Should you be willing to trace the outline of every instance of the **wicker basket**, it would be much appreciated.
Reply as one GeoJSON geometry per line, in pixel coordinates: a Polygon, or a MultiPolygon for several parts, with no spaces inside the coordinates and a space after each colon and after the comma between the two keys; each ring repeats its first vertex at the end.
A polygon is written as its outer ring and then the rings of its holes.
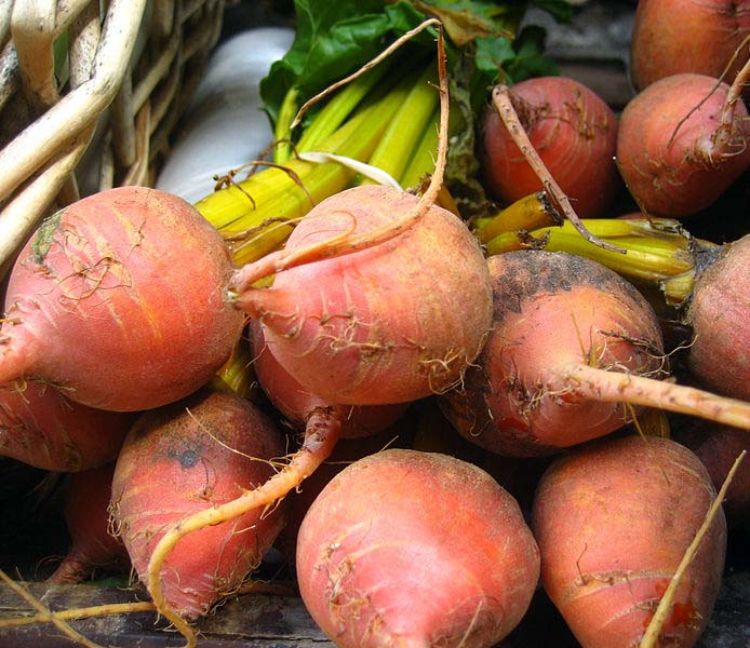
{"type": "Polygon", "coordinates": [[[199,80],[209,54],[219,37],[225,0],[0,0],[0,181],[0,266],[4,267],[44,214],[99,189],[129,184],[152,185],[159,160],[168,148],[168,137],[199,80]]]}

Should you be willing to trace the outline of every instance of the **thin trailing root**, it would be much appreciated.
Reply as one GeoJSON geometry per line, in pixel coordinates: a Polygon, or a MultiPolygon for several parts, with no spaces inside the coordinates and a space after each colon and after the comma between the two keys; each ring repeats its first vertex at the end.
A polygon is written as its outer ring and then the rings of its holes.
{"type": "Polygon", "coordinates": [[[567,196],[549,171],[534,147],[521,123],[517,113],[511,101],[508,86],[501,84],[493,88],[492,97],[495,108],[499,116],[512,138],[539,179],[548,195],[557,205],[559,209],[581,235],[586,240],[602,248],[625,254],[627,250],[594,236],[583,224],[571,204],[567,196]]]}
{"type": "Polygon", "coordinates": [[[54,623],[56,619],[62,622],[124,614],[144,612],[151,612],[156,609],[154,604],[149,601],[99,605],[95,606],[54,611],[40,612],[34,615],[0,619],[0,629],[4,629],[42,623],[54,623]]]}
{"type": "Polygon", "coordinates": [[[440,113],[438,147],[435,169],[427,188],[413,209],[396,221],[358,236],[340,235],[302,248],[273,252],[258,260],[245,266],[235,274],[231,288],[232,292],[239,294],[258,281],[273,274],[308,262],[351,253],[391,240],[413,226],[430,208],[437,200],[443,184],[445,168],[447,161],[449,106],[449,97],[445,48],[442,27],[439,21],[430,19],[402,37],[401,41],[430,26],[438,26],[438,38],[437,42],[440,103],[440,113]]]}
{"type": "Polygon", "coordinates": [[[571,392],[580,397],[607,402],[626,402],[699,417],[750,431],[750,403],[714,394],[700,389],[642,376],[612,371],[581,364],[568,367],[559,372],[560,377],[571,387],[571,392]]]}
{"type": "Polygon", "coordinates": [[[226,522],[254,509],[271,507],[317,469],[330,455],[340,436],[341,420],[334,408],[322,407],[315,409],[308,419],[304,442],[300,449],[283,469],[259,487],[244,492],[239,498],[199,512],[183,519],[166,532],[155,547],[148,564],[147,586],[157,610],[186,638],[185,648],[193,648],[196,644],[196,635],[192,627],[174,611],[164,598],[161,580],[162,567],[168,555],[180,539],[191,532],[226,522]]]}
{"type": "Polygon", "coordinates": [[[694,558],[702,542],[720,509],[724,498],[738,468],[745,457],[747,451],[743,450],[737,458],[727,475],[718,493],[708,510],[701,526],[686,551],[657,607],[651,620],[640,642],[639,648],[658,648],[660,634],[671,610],[674,597],[681,580],[690,564],[694,558]]]}
{"type": "Polygon", "coordinates": [[[10,578],[4,571],[0,569],[0,579],[20,597],[40,613],[41,619],[52,623],[67,637],[72,641],[88,648],[103,648],[103,647],[89,640],[71,627],[64,620],[54,613],[29,591],[19,583],[10,578]]]}

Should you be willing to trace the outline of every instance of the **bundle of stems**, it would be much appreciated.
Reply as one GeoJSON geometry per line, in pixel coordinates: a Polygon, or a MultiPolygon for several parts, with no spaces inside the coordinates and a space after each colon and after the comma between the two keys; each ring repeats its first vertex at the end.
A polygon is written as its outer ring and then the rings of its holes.
{"type": "Polygon", "coordinates": [[[311,119],[294,146],[288,146],[288,138],[280,143],[282,151],[269,163],[259,161],[248,163],[248,177],[238,181],[237,176],[243,169],[217,180],[217,190],[195,203],[196,208],[230,243],[235,264],[242,265],[257,260],[283,244],[297,220],[306,214],[315,204],[353,184],[373,181],[374,174],[365,173],[354,163],[361,163],[385,172],[400,186],[411,187],[434,169],[434,154],[437,144],[437,93],[434,61],[407,70],[396,77],[387,74],[388,64],[381,64],[341,90],[311,119]]]}
{"type": "Polygon", "coordinates": [[[587,240],[567,221],[559,225],[526,229],[522,226],[510,231],[501,231],[491,238],[486,235],[492,221],[484,222],[476,234],[484,244],[488,255],[526,248],[566,252],[590,258],[634,281],[654,285],[661,289],[667,305],[680,306],[690,294],[703,256],[714,254],[721,247],[713,242],[693,237],[677,220],[662,218],[603,219],[585,219],[586,227],[592,234],[625,250],[625,254],[614,252],[596,245],[587,240]]]}

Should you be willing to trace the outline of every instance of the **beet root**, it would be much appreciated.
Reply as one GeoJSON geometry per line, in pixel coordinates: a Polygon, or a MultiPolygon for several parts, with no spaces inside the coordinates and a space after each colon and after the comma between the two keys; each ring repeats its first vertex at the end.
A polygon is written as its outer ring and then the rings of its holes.
{"type": "MultiPolygon", "coordinates": [[[[665,438],[632,436],[598,442],[556,461],[544,474],[535,495],[533,527],[541,553],[543,586],[584,648],[629,648],[638,645],[672,576],[696,534],[716,494],[703,464],[689,449],[665,438]]],[[[660,635],[660,645],[692,647],[707,623],[720,586],[726,551],[726,522],[720,510],[679,585],[673,606],[660,635]]]]}
{"type": "Polygon", "coordinates": [[[747,110],[738,95],[725,83],[719,84],[715,78],[696,74],[678,74],[653,83],[628,103],[621,115],[617,146],[617,164],[627,187],[644,213],[678,218],[694,214],[714,203],[725,191],[750,165],[750,121],[747,110]]]}
{"type": "Polygon", "coordinates": [[[538,551],[515,500],[484,471],[450,456],[407,450],[386,450],[353,463],[331,480],[310,508],[300,528],[296,563],[301,595],[314,620],[339,646],[428,645],[479,647],[495,644],[513,629],[527,610],[538,579],[538,551]]]}
{"type": "Polygon", "coordinates": [[[87,579],[98,569],[108,569],[123,570],[129,565],[129,557],[123,542],[109,532],[109,509],[114,463],[110,463],[98,468],[76,473],[71,478],[65,494],[64,515],[71,542],[70,549],[55,571],[47,581],[51,583],[77,583],[87,579]]]}
{"type": "MultiPolygon", "coordinates": [[[[409,402],[444,390],[459,381],[464,371],[480,351],[491,320],[491,290],[482,251],[464,223],[445,209],[433,206],[413,224],[390,239],[334,258],[321,258],[277,273],[270,289],[244,289],[245,272],[235,277],[237,304],[261,322],[266,343],[279,363],[305,388],[330,404],[371,405],[409,402]]],[[[388,187],[360,185],[324,200],[303,218],[288,239],[286,249],[292,252],[343,237],[367,237],[392,226],[417,206],[417,197],[388,187]]],[[[252,275],[251,266],[242,269],[252,275]]]]}
{"type": "Polygon", "coordinates": [[[620,403],[576,397],[574,384],[554,371],[556,367],[580,363],[643,375],[658,375],[663,363],[660,331],[653,310],[636,289],[612,271],[584,258],[565,254],[525,250],[490,257],[488,264],[493,279],[495,307],[493,331],[475,365],[467,371],[463,387],[445,394],[440,402],[448,418],[465,438],[498,454],[525,456],[544,454],[610,433],[625,424],[630,412],[620,403]]]}
{"type": "Polygon", "coordinates": [[[109,412],[91,408],[71,401],[52,386],[34,382],[27,382],[23,385],[11,385],[0,388],[0,454],[10,457],[40,469],[58,472],[74,472],[91,469],[114,460],[134,419],[132,414],[109,412]]]}
{"type": "Polygon", "coordinates": [[[144,414],[129,434],[117,462],[113,483],[111,509],[113,525],[125,544],[136,572],[149,589],[156,605],[173,609],[181,618],[190,619],[206,614],[214,603],[236,590],[272,543],[283,525],[283,505],[270,512],[256,510],[221,524],[201,529],[187,535],[170,552],[157,575],[158,592],[150,579],[149,566],[155,548],[163,536],[191,514],[211,509],[239,496],[243,491],[267,480],[273,472],[269,460],[284,453],[282,436],[269,419],[247,401],[228,393],[200,392],[186,400],[144,414]]]}
{"type": "MultiPolygon", "coordinates": [[[[576,212],[583,217],[601,216],[609,209],[621,184],[613,159],[616,149],[617,121],[613,112],[599,96],[578,81],[564,77],[538,77],[521,82],[510,88],[509,95],[530,142],[553,177],[570,200],[576,212]]],[[[514,141],[493,105],[488,110],[484,121],[482,163],[486,187],[497,197],[509,204],[545,187],[514,141]]]]}
{"type": "Polygon", "coordinates": [[[0,384],[19,378],[38,378],[63,389],[70,399],[100,409],[134,411],[152,408],[187,396],[209,380],[229,356],[243,326],[243,315],[233,308],[225,289],[232,271],[228,249],[219,235],[189,203],[167,193],[141,187],[120,187],[79,200],[47,219],[21,251],[10,276],[5,305],[5,317],[1,327],[0,384]]]}

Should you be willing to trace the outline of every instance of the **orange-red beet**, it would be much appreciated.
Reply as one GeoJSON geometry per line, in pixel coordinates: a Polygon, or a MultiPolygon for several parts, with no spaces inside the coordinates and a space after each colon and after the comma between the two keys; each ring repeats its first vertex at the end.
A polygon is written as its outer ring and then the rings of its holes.
{"type": "MultiPolygon", "coordinates": [[[[277,360],[265,342],[260,324],[256,321],[251,323],[251,346],[254,368],[258,381],[274,406],[295,429],[303,431],[310,415],[316,408],[330,407],[330,403],[307,390],[286,371],[277,360]]],[[[340,437],[345,438],[367,437],[381,432],[402,416],[408,407],[408,403],[366,406],[336,406],[335,413],[341,422],[340,437]]]]}
{"type": "MultiPolygon", "coordinates": [[[[630,648],[637,646],[686,549],[702,523],[715,493],[705,468],[690,450],[666,438],[632,436],[599,442],[556,461],[543,476],[534,499],[533,528],[541,553],[543,586],[584,648],[630,648]]],[[[720,586],[726,551],[726,521],[720,511],[677,590],[675,602],[660,635],[660,645],[688,648],[694,644],[707,623],[720,586]]]]}
{"type": "Polygon", "coordinates": [[[125,569],[129,564],[129,557],[122,541],[109,533],[109,517],[108,508],[110,500],[114,463],[109,463],[101,467],[76,473],[71,478],[65,494],[64,512],[66,524],[71,542],[69,551],[55,571],[47,581],[51,583],[77,583],[90,577],[97,568],[112,569],[125,569]]]}
{"type": "Polygon", "coordinates": [[[594,396],[576,395],[576,382],[558,373],[558,369],[578,363],[641,375],[657,375],[662,363],[662,346],[660,330],[653,309],[635,288],[611,270],[585,258],[566,254],[524,250],[490,257],[488,264],[493,281],[495,309],[493,330],[476,364],[468,370],[462,388],[447,393],[441,400],[445,413],[460,433],[471,441],[498,454],[528,456],[543,454],[610,433],[625,424],[628,413],[621,403],[600,401],[594,396]]]}
{"type": "Polygon", "coordinates": [[[536,544],[515,500],[481,469],[446,455],[406,450],[386,450],[353,463],[331,480],[309,510],[300,529],[297,551],[297,573],[301,594],[310,613],[323,630],[341,647],[373,648],[386,645],[464,647],[484,647],[496,644],[518,624],[528,607],[538,579],[539,559],[536,544]]]}
{"type": "MultiPolygon", "coordinates": [[[[264,338],[275,358],[305,389],[332,404],[373,405],[409,402],[446,389],[457,381],[480,350],[491,320],[491,288],[481,248],[464,223],[447,210],[433,205],[415,224],[391,239],[335,258],[323,258],[277,273],[272,288],[241,290],[236,303],[262,322],[264,338]]],[[[417,197],[388,187],[372,185],[346,190],[321,202],[300,221],[287,241],[286,250],[296,250],[346,235],[368,235],[403,218],[419,203],[417,197]]]]}
{"type": "Polygon", "coordinates": [[[109,412],[91,408],[71,401],[51,386],[34,382],[27,382],[23,387],[11,385],[0,388],[0,455],[8,456],[40,469],[61,472],[75,472],[97,467],[116,458],[125,437],[134,420],[133,414],[109,412]]]}
{"type": "Polygon", "coordinates": [[[694,214],[712,204],[750,165],[750,121],[747,110],[740,98],[726,102],[729,86],[710,76],[686,73],[667,77],[650,85],[627,104],[620,118],[617,145],[617,164],[626,185],[641,209],[649,215],[680,217],[694,214]]]}
{"type": "MultiPolygon", "coordinates": [[[[750,0],[640,0],[637,5],[631,41],[631,74],[634,86],[639,90],[662,78],[676,74],[689,72],[703,74],[718,78],[723,72],[744,37],[750,35],[750,0]]],[[[747,58],[747,49],[738,58],[725,80],[730,82],[747,58]]]]}
{"type": "Polygon", "coordinates": [[[750,347],[747,342],[750,338],[750,277],[748,270],[750,259],[750,234],[736,241],[724,245],[718,258],[699,275],[695,283],[686,316],[686,322],[692,327],[695,334],[690,346],[688,360],[691,372],[707,387],[729,396],[750,401],[750,347]]]}
{"type": "Polygon", "coordinates": [[[5,302],[5,317],[0,330],[4,344],[0,356],[0,384],[19,378],[39,378],[65,389],[69,399],[102,409],[129,411],[149,409],[186,396],[208,381],[229,356],[243,326],[243,315],[232,307],[225,288],[231,273],[230,254],[218,233],[191,205],[176,196],[143,187],[122,187],[95,194],[66,207],[47,219],[22,249],[11,274],[5,302]]]}
{"type": "MultiPolygon", "coordinates": [[[[266,460],[282,455],[284,451],[283,437],[271,421],[249,402],[229,393],[200,392],[186,400],[144,414],[128,436],[118,459],[113,482],[111,510],[115,528],[124,541],[134,567],[142,581],[147,581],[147,567],[153,549],[167,530],[191,514],[226,502],[265,481],[274,472],[266,460]]],[[[236,589],[274,541],[283,524],[283,505],[268,513],[255,510],[227,522],[190,533],[177,544],[165,560],[161,574],[163,592],[169,604],[183,618],[193,618],[206,614],[213,604],[236,589]]]]}
{"type": "MultiPolygon", "coordinates": [[[[621,184],[613,158],[616,147],[617,121],[613,112],[599,96],[578,81],[564,77],[538,77],[513,85],[510,90],[511,101],[531,142],[553,177],[571,201],[573,208],[582,217],[602,216],[611,205],[621,184]]],[[[542,189],[543,185],[514,142],[495,109],[491,105],[484,121],[482,166],[488,191],[504,201],[512,202],[542,189]]]]}

